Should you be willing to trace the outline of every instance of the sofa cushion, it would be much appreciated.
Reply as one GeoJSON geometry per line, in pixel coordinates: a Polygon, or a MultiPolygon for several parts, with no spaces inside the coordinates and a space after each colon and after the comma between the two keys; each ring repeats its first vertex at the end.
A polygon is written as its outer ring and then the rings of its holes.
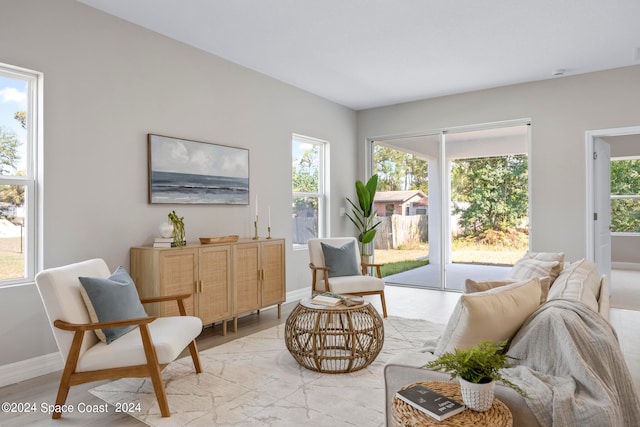
{"type": "MultiPolygon", "coordinates": [[[[465,279],[464,292],[469,293],[482,292],[491,289],[519,282],[515,279],[476,281],[470,279],[465,279]]],[[[541,287],[540,304],[546,302],[551,282],[551,277],[543,277],[538,279],[541,287]]]]}
{"type": "Polygon", "coordinates": [[[484,340],[490,340],[494,342],[511,339],[525,321],[540,305],[541,288],[538,277],[532,279],[494,288],[486,291],[462,295],[457,303],[434,353],[437,357],[448,352],[453,352],[456,348],[462,350],[467,349],[484,340]]]}
{"type": "Polygon", "coordinates": [[[509,279],[523,280],[535,277],[551,277],[552,271],[558,267],[559,263],[558,261],[544,261],[532,258],[525,256],[517,261],[509,272],[509,279]]]}
{"type": "Polygon", "coordinates": [[[329,268],[328,277],[352,276],[361,275],[361,272],[359,268],[359,262],[356,255],[355,240],[347,243],[339,247],[332,246],[321,241],[322,252],[323,251],[325,266],[329,268]]]}
{"type": "Polygon", "coordinates": [[[600,292],[600,276],[598,272],[597,267],[592,261],[583,259],[571,264],[563,270],[555,281],[549,292],[548,299],[564,298],[578,300],[584,303],[598,313],[598,299],[600,292]]]}
{"type": "MultiPolygon", "coordinates": [[[[134,282],[124,268],[120,266],[109,278],[91,277],[79,277],[81,285],[80,292],[85,303],[92,322],[95,323],[148,317],[140,301],[134,282]]],[[[96,334],[100,340],[108,344],[130,331],[138,326],[125,326],[116,328],[107,328],[100,330],[95,330],[96,334]]]]}
{"type": "Polygon", "coordinates": [[[524,258],[533,259],[539,261],[549,262],[553,262],[557,261],[558,265],[552,268],[549,276],[551,279],[550,283],[552,284],[559,275],[562,270],[563,270],[565,261],[565,253],[561,252],[557,253],[547,252],[527,252],[524,256],[524,258]]]}

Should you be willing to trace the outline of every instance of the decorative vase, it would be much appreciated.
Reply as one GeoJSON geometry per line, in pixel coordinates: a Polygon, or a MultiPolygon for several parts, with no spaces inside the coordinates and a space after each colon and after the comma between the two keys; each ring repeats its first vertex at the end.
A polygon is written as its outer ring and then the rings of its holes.
{"type": "Polygon", "coordinates": [[[495,380],[488,383],[474,383],[467,381],[462,378],[459,378],[462,399],[465,405],[470,409],[479,412],[484,412],[489,410],[492,406],[494,398],[495,380]]]}
{"type": "Polygon", "coordinates": [[[160,224],[159,229],[160,235],[164,238],[168,238],[172,237],[173,233],[173,225],[167,222],[160,224]]]}

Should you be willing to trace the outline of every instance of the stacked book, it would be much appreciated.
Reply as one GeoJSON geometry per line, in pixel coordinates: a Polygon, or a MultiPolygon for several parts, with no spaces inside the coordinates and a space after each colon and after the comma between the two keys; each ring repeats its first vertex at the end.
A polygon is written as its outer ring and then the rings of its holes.
{"type": "Polygon", "coordinates": [[[325,292],[325,293],[317,295],[312,298],[312,303],[317,304],[329,306],[336,306],[344,304],[348,307],[363,304],[365,300],[361,297],[335,294],[330,292],[325,292]]]}
{"type": "MultiPolygon", "coordinates": [[[[177,247],[176,243],[172,237],[169,238],[157,237],[154,241],[153,247],[158,248],[166,248],[177,247]]],[[[185,245],[187,241],[183,241],[183,245],[185,245]]]]}
{"type": "Polygon", "coordinates": [[[396,397],[422,412],[439,421],[441,421],[463,411],[466,407],[459,403],[420,384],[415,385],[396,392],[396,397]]]}

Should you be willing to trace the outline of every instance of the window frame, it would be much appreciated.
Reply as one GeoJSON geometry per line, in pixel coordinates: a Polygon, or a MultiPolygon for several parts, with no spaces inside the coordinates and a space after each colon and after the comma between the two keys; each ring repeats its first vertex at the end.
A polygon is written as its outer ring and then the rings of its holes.
{"type": "Polygon", "coordinates": [[[0,75],[4,77],[27,82],[26,133],[25,147],[26,155],[25,163],[26,169],[26,176],[10,175],[0,175],[0,185],[24,185],[25,191],[24,210],[25,208],[24,225],[25,234],[23,251],[24,255],[24,277],[13,279],[0,280],[0,287],[29,284],[34,282],[35,274],[42,268],[42,216],[41,212],[43,203],[41,187],[42,163],[40,153],[42,153],[43,73],[3,63],[0,63],[0,75]]]}
{"type": "MultiPolygon", "coordinates": [[[[328,156],[329,144],[327,141],[299,134],[293,133],[291,141],[292,155],[292,164],[293,162],[293,149],[294,143],[299,142],[310,144],[318,147],[318,192],[297,192],[293,190],[293,182],[292,185],[292,201],[297,197],[316,197],[318,201],[318,233],[317,238],[321,238],[326,237],[326,231],[328,228],[328,187],[328,156]]],[[[307,250],[307,244],[299,244],[294,242],[292,237],[292,246],[293,250],[307,250]]]]}
{"type": "MultiPolygon", "coordinates": [[[[614,200],[633,200],[640,199],[640,194],[614,195],[610,193],[609,195],[611,203],[614,200]]],[[[618,156],[610,158],[610,163],[617,161],[623,161],[640,160],[640,155],[631,155],[629,156],[618,156]]],[[[640,236],[640,231],[636,232],[621,231],[615,231],[611,230],[611,236],[640,236]]]]}

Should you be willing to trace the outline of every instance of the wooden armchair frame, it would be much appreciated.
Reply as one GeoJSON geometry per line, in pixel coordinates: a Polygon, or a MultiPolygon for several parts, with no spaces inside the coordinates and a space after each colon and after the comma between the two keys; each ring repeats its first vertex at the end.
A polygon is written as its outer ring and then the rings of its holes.
{"type": "MultiPolygon", "coordinates": [[[[110,322],[106,322],[82,324],[72,324],[58,319],[53,322],[54,326],[60,329],[74,332],[74,336],[61,379],[52,418],[60,418],[62,414],[61,410],[66,400],[71,386],[100,380],[133,377],[150,377],[152,382],[162,417],[169,417],[170,413],[164,384],[160,373],[168,364],[159,364],[155,347],[149,329],[148,324],[156,320],[157,316],[148,317],[110,322]],[[134,325],[139,326],[141,338],[145,353],[147,364],[143,365],[121,367],[82,372],[75,372],[80,353],[85,331],[91,331],[99,329],[134,325]]],[[[186,311],[183,300],[189,298],[191,294],[178,295],[140,299],[142,304],[176,301],[181,316],[186,316],[186,311]]],[[[195,339],[188,346],[197,373],[201,373],[202,369],[195,339]]]]}
{"type": "MultiPolygon", "coordinates": [[[[320,292],[316,289],[317,281],[317,272],[321,272],[324,277],[324,281],[328,289],[330,283],[328,274],[330,269],[328,267],[316,266],[312,263],[308,263],[312,273],[312,293],[320,292]]],[[[361,291],[348,293],[351,295],[361,296],[372,295],[379,295],[381,299],[381,303],[383,312],[383,317],[387,318],[386,302],[384,292],[384,290],[376,290],[374,291],[361,291]]],[[[361,262],[361,271],[363,276],[367,274],[367,268],[374,267],[378,278],[382,279],[381,268],[384,264],[367,263],[361,262]]]]}

